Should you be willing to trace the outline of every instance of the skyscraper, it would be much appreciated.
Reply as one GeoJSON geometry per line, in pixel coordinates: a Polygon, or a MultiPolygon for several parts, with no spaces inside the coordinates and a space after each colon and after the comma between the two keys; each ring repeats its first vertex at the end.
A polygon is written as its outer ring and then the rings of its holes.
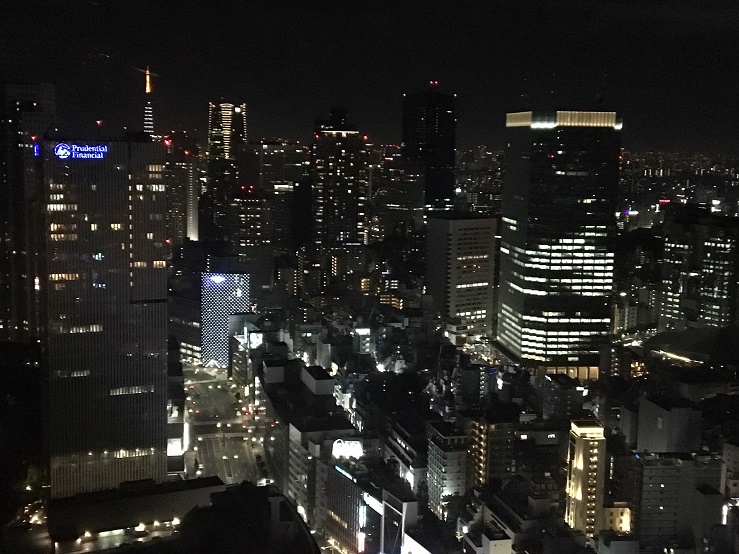
{"type": "Polygon", "coordinates": [[[312,148],[311,165],[313,180],[315,228],[315,240],[319,253],[326,255],[345,255],[349,246],[363,244],[367,213],[368,191],[367,153],[363,139],[356,126],[348,122],[346,112],[336,108],[331,111],[331,117],[327,120],[317,122],[315,133],[315,142],[312,148]]]}
{"type": "Polygon", "coordinates": [[[437,88],[438,81],[430,81],[427,89],[404,95],[403,108],[402,153],[406,161],[418,163],[425,176],[425,203],[428,207],[445,209],[453,205],[455,182],[456,129],[455,104],[455,95],[440,93],[437,88]]]}
{"type": "Polygon", "coordinates": [[[236,104],[224,102],[214,103],[210,102],[209,106],[208,129],[208,155],[209,159],[219,158],[234,159],[239,149],[246,145],[248,140],[247,125],[248,110],[246,103],[236,104]]]}
{"type": "Polygon", "coordinates": [[[565,520],[571,528],[583,532],[590,539],[602,529],[605,470],[605,439],[603,427],[597,421],[572,421],[568,454],[568,472],[566,494],[566,507],[565,520]]]}
{"type": "Polygon", "coordinates": [[[198,144],[196,140],[185,132],[174,132],[164,137],[163,141],[167,152],[165,168],[165,175],[168,188],[167,193],[167,237],[173,245],[182,245],[185,239],[198,240],[198,205],[200,193],[198,144]]]}
{"type": "Polygon", "coordinates": [[[229,208],[228,233],[228,240],[239,251],[249,248],[269,246],[272,238],[272,228],[270,202],[272,194],[264,192],[258,192],[253,185],[242,185],[232,196],[229,208]]]}
{"type": "Polygon", "coordinates": [[[739,271],[739,219],[713,214],[697,205],[671,207],[668,211],[664,227],[664,247],[662,263],[662,285],[658,328],[663,331],[682,330],[693,327],[727,327],[737,322],[737,305],[739,293],[737,282],[739,271]]]}
{"type": "Polygon", "coordinates": [[[459,214],[439,213],[429,218],[427,232],[427,259],[434,261],[427,266],[426,288],[433,298],[435,310],[439,312],[446,323],[453,323],[464,337],[489,336],[492,331],[494,256],[494,247],[496,220],[472,214],[459,214]]]}
{"type": "Polygon", "coordinates": [[[247,106],[243,103],[238,105],[222,102],[209,104],[207,164],[207,178],[206,189],[199,207],[199,214],[200,239],[205,241],[222,240],[227,237],[228,230],[229,208],[232,197],[237,192],[240,182],[238,157],[243,156],[247,140],[247,106]]]}
{"type": "Polygon", "coordinates": [[[40,152],[44,170],[35,220],[39,305],[44,331],[42,338],[48,369],[48,408],[51,496],[58,497],[114,488],[124,481],[151,479],[161,483],[166,477],[167,342],[167,291],[164,163],[165,155],[163,145],[150,142],[65,142],[44,142],[40,152]]]}
{"type": "Polygon", "coordinates": [[[39,155],[41,142],[45,134],[53,130],[55,119],[55,92],[53,86],[40,84],[35,85],[5,84],[0,87],[0,196],[3,200],[0,210],[0,340],[22,341],[38,336],[39,321],[34,307],[36,293],[33,280],[37,275],[30,266],[28,237],[29,223],[32,219],[32,199],[35,193],[36,182],[40,177],[39,155]]]}
{"type": "Polygon", "coordinates": [[[503,192],[500,289],[498,313],[497,339],[503,353],[515,361],[528,366],[583,379],[597,379],[599,344],[609,333],[610,317],[609,297],[613,292],[615,217],[618,184],[620,120],[615,112],[558,111],[509,113],[506,124],[508,133],[503,192]]]}
{"type": "Polygon", "coordinates": [[[279,139],[262,139],[261,141],[248,144],[245,151],[244,162],[242,169],[246,184],[252,184],[260,191],[270,191],[275,183],[283,183],[292,184],[305,178],[309,172],[308,162],[309,156],[309,150],[298,143],[279,139]]]}

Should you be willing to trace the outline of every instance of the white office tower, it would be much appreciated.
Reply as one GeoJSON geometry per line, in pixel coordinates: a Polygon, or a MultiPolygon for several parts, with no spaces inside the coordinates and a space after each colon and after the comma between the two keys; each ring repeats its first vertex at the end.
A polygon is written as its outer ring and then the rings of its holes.
{"type": "Polygon", "coordinates": [[[448,327],[452,326],[459,341],[491,335],[492,331],[492,319],[494,307],[494,251],[496,224],[495,219],[472,214],[451,214],[441,212],[428,219],[427,242],[427,262],[426,288],[433,298],[434,306],[448,327]]]}

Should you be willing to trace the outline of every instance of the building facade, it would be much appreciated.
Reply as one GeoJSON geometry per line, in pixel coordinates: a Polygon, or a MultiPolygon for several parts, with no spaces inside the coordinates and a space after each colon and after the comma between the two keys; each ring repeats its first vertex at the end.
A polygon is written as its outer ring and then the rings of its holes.
{"type": "Polygon", "coordinates": [[[48,368],[48,407],[51,496],[59,497],[115,488],[122,482],[145,479],[162,482],[166,477],[167,374],[167,293],[164,152],[161,144],[146,142],[85,143],[84,142],[45,142],[39,146],[44,175],[37,199],[34,275],[38,275],[38,308],[43,324],[42,342],[45,348],[48,368]]]}
{"type": "Polygon", "coordinates": [[[217,158],[234,159],[240,149],[244,148],[248,140],[248,109],[246,103],[235,104],[226,102],[210,103],[208,119],[208,157],[212,159],[217,158]]]}
{"type": "Polygon", "coordinates": [[[595,421],[573,421],[571,425],[568,455],[565,520],[572,529],[583,532],[590,540],[601,530],[603,523],[603,510],[605,471],[605,462],[606,458],[604,428],[595,421]]]}
{"type": "Polygon", "coordinates": [[[250,297],[250,275],[231,273],[202,273],[201,278],[201,358],[203,365],[213,365],[220,368],[227,368],[229,364],[229,340],[232,335],[229,328],[229,316],[246,313],[251,310],[250,297]]]}
{"type": "Polygon", "coordinates": [[[511,113],[507,115],[507,143],[500,254],[501,264],[497,340],[503,351],[515,361],[553,373],[565,373],[580,379],[595,379],[598,375],[599,344],[610,334],[610,297],[614,288],[614,261],[615,213],[618,189],[621,121],[615,112],[556,111],[511,113]]]}
{"type": "Polygon", "coordinates": [[[427,475],[428,495],[428,505],[432,512],[441,520],[447,520],[447,504],[450,496],[462,496],[466,493],[467,473],[467,438],[464,432],[456,428],[453,424],[446,422],[430,422],[427,427],[428,439],[428,471],[427,475]]]}
{"type": "Polygon", "coordinates": [[[177,132],[164,137],[163,142],[167,151],[165,167],[165,175],[167,187],[167,211],[166,215],[167,229],[167,237],[173,246],[183,245],[185,239],[192,240],[198,240],[198,205],[200,194],[199,165],[199,151],[196,140],[185,132],[177,132]]]}
{"type": "Polygon", "coordinates": [[[464,329],[464,334],[469,338],[487,336],[492,332],[494,263],[494,245],[496,229],[496,219],[458,214],[437,214],[428,219],[427,234],[427,247],[428,257],[426,286],[433,299],[435,308],[446,322],[455,324],[458,330],[464,329]]]}
{"type": "Polygon", "coordinates": [[[52,85],[35,85],[5,84],[0,87],[0,194],[4,200],[0,212],[0,337],[6,341],[22,341],[39,336],[39,322],[36,311],[33,307],[36,302],[33,278],[38,275],[31,272],[28,239],[28,228],[33,216],[31,199],[35,192],[37,180],[41,178],[38,158],[42,137],[53,128],[55,121],[55,91],[52,85]]]}
{"type": "Polygon", "coordinates": [[[367,152],[364,140],[354,124],[349,123],[345,112],[334,108],[328,121],[318,121],[314,136],[316,140],[312,148],[311,157],[311,166],[313,181],[313,200],[315,223],[315,242],[319,255],[334,256],[346,255],[347,249],[362,244],[367,220],[367,205],[370,192],[369,189],[367,152]]]}
{"type": "Polygon", "coordinates": [[[632,513],[631,522],[632,530],[639,538],[642,545],[657,548],[669,547],[673,540],[699,543],[707,536],[711,526],[720,523],[722,507],[722,461],[717,457],[709,455],[673,454],[653,454],[644,452],[632,455],[631,466],[628,473],[633,482],[629,499],[632,513]]]}
{"type": "Polygon", "coordinates": [[[456,95],[442,93],[438,90],[436,81],[431,81],[426,89],[414,93],[404,94],[403,106],[402,153],[404,159],[408,162],[417,164],[424,174],[425,191],[424,202],[426,206],[436,209],[448,209],[453,203],[455,191],[456,123],[455,108],[456,95]]]}
{"type": "Polygon", "coordinates": [[[736,218],[716,215],[695,205],[670,208],[664,226],[664,246],[662,266],[661,298],[658,323],[660,331],[678,331],[694,327],[727,327],[737,322],[737,299],[738,293],[737,278],[739,267],[739,222],[736,218]]]}

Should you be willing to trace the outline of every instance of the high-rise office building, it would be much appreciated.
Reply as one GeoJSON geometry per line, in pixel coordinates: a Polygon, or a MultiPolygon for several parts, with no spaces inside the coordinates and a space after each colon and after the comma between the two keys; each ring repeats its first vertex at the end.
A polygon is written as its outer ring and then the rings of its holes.
{"type": "Polygon", "coordinates": [[[242,185],[231,198],[230,204],[227,237],[230,243],[239,251],[247,248],[269,246],[272,238],[272,232],[270,202],[271,198],[270,194],[256,191],[254,185],[242,185]]]}
{"type": "Polygon", "coordinates": [[[683,330],[693,327],[727,327],[737,322],[737,304],[739,293],[738,277],[739,273],[739,219],[713,214],[697,205],[671,207],[668,211],[664,227],[664,247],[662,265],[661,299],[658,324],[661,331],[683,330]]]}
{"type": "Polygon", "coordinates": [[[224,368],[229,366],[229,342],[232,335],[229,332],[229,316],[250,312],[250,282],[249,275],[230,273],[202,273],[201,280],[201,356],[203,365],[224,368]]]}
{"type": "Polygon", "coordinates": [[[114,488],[124,481],[151,479],[161,483],[166,477],[167,367],[167,291],[164,163],[165,153],[162,144],[147,142],[64,142],[43,142],[39,155],[44,172],[40,185],[35,223],[35,266],[48,374],[48,410],[51,496],[58,497],[114,488]]]}
{"type": "Polygon", "coordinates": [[[566,507],[565,520],[571,528],[583,532],[590,539],[602,529],[605,470],[605,438],[603,426],[596,421],[578,420],[571,423],[570,438],[567,461],[568,467],[566,494],[566,507]]]}
{"type": "Polygon", "coordinates": [[[241,184],[240,165],[238,159],[242,157],[247,143],[247,104],[234,104],[221,102],[209,104],[207,155],[206,189],[199,206],[199,239],[206,241],[217,241],[227,239],[230,202],[241,184]]]}
{"type": "Polygon", "coordinates": [[[366,223],[368,195],[367,153],[364,140],[354,124],[349,123],[345,111],[336,108],[331,111],[331,116],[327,121],[318,121],[315,133],[315,142],[312,148],[311,163],[312,170],[315,225],[315,242],[319,253],[329,255],[344,255],[350,245],[362,244],[366,223]]]}
{"type": "Polygon", "coordinates": [[[272,186],[277,183],[284,183],[291,184],[303,179],[309,174],[309,152],[307,148],[296,142],[279,139],[262,139],[262,141],[250,143],[246,146],[243,164],[243,171],[245,182],[256,186],[259,191],[269,191],[272,186]]]}
{"type": "Polygon", "coordinates": [[[405,162],[396,151],[397,147],[393,148],[387,147],[384,158],[379,168],[373,168],[376,176],[373,175],[371,224],[368,229],[367,243],[382,241],[388,234],[399,233],[403,234],[412,232],[423,225],[424,203],[424,171],[412,162],[405,162]]]}
{"type": "Polygon", "coordinates": [[[427,236],[427,259],[434,261],[427,266],[426,290],[432,296],[435,308],[441,315],[445,322],[454,324],[459,332],[469,338],[489,335],[492,331],[494,256],[494,243],[496,231],[496,220],[473,214],[439,213],[428,219],[427,236]]]}
{"type": "Polygon", "coordinates": [[[38,316],[32,305],[36,304],[34,281],[36,274],[31,271],[29,255],[31,251],[27,240],[32,206],[30,199],[34,196],[40,168],[38,161],[39,148],[45,134],[53,130],[55,119],[55,91],[52,85],[3,84],[0,88],[0,195],[3,199],[0,215],[0,340],[22,341],[38,336],[38,316]]]}
{"type": "Polygon", "coordinates": [[[208,155],[209,159],[220,158],[234,159],[239,151],[246,146],[248,138],[248,111],[246,103],[236,104],[224,102],[214,103],[210,102],[209,106],[208,129],[208,155]]]}
{"type": "Polygon", "coordinates": [[[456,124],[455,109],[455,95],[442,93],[437,88],[439,82],[431,81],[425,90],[404,95],[403,108],[402,153],[406,161],[417,163],[425,174],[425,204],[429,207],[439,209],[447,209],[453,204],[455,189],[456,124]]]}
{"type": "Polygon", "coordinates": [[[502,351],[514,361],[528,366],[583,379],[597,379],[599,345],[611,331],[609,298],[614,288],[614,261],[615,215],[619,177],[619,140],[621,121],[615,112],[556,111],[509,113],[506,123],[508,133],[504,179],[500,257],[501,262],[497,339],[502,351]]]}
{"type": "Polygon", "coordinates": [[[196,140],[185,132],[175,132],[162,139],[167,151],[165,167],[165,175],[167,186],[167,211],[166,215],[167,231],[167,237],[174,246],[182,245],[185,239],[198,240],[198,203],[200,194],[198,145],[196,140]]]}

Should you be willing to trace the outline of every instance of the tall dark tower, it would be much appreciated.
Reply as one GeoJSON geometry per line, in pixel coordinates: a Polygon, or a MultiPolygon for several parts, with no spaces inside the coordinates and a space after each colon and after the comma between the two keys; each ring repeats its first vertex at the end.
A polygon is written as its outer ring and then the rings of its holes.
{"type": "Polygon", "coordinates": [[[346,112],[337,108],[333,108],[329,119],[317,122],[311,156],[311,165],[313,180],[315,228],[315,242],[320,254],[344,256],[348,249],[364,243],[364,234],[366,222],[366,211],[369,191],[367,151],[364,140],[356,126],[348,122],[346,112]]]}
{"type": "Polygon", "coordinates": [[[599,345],[609,333],[610,321],[609,298],[614,288],[614,259],[615,215],[618,189],[621,121],[615,112],[557,111],[553,112],[525,112],[508,114],[502,213],[501,264],[497,340],[505,354],[523,365],[552,373],[566,373],[579,379],[595,379],[598,374],[599,345]]]}
{"type": "Polygon", "coordinates": [[[208,130],[208,147],[207,152],[208,162],[206,191],[200,204],[199,233],[201,241],[222,240],[226,238],[229,215],[229,208],[233,195],[239,191],[239,158],[243,156],[247,141],[247,104],[215,103],[210,102],[209,107],[208,130]]]}
{"type": "Polygon", "coordinates": [[[199,161],[199,151],[196,138],[183,131],[172,133],[164,137],[163,142],[167,153],[166,157],[165,172],[168,186],[167,195],[167,237],[172,245],[181,246],[186,239],[193,240],[198,240],[198,204],[200,193],[200,186],[198,169],[199,161]]]}
{"type": "Polygon", "coordinates": [[[438,81],[430,81],[427,89],[404,95],[403,110],[402,151],[403,156],[409,163],[418,163],[425,176],[425,206],[437,209],[445,209],[453,204],[455,185],[456,122],[455,111],[455,95],[442,93],[437,90],[438,81]]]}
{"type": "Polygon", "coordinates": [[[39,161],[40,143],[48,132],[52,131],[55,121],[55,92],[53,86],[41,84],[0,84],[0,196],[3,200],[0,210],[0,340],[24,341],[38,336],[38,312],[36,308],[38,292],[34,282],[39,276],[35,270],[29,253],[34,251],[29,239],[35,189],[41,174],[39,161]]]}
{"type": "Polygon", "coordinates": [[[47,368],[47,409],[51,496],[55,498],[116,488],[123,482],[150,479],[160,483],[167,478],[167,292],[166,231],[165,152],[163,144],[143,139],[139,141],[98,142],[76,141],[46,141],[41,144],[39,161],[43,168],[43,179],[39,182],[36,206],[38,287],[43,321],[41,340],[47,368]]]}

